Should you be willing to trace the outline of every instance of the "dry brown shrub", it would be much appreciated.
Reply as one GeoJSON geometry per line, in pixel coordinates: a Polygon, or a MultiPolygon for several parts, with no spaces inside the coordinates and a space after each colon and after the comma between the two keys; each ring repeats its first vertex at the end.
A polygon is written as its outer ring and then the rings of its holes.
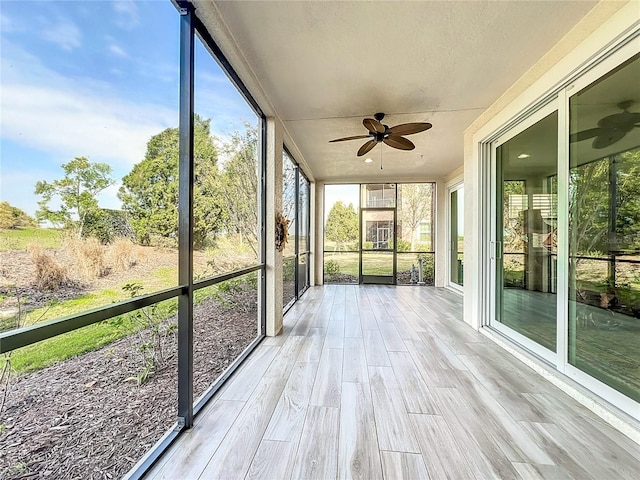
{"type": "Polygon", "coordinates": [[[65,245],[83,276],[89,279],[99,277],[106,274],[105,263],[105,256],[104,247],[97,238],[80,238],[69,236],[65,241],[65,245]]]}
{"type": "Polygon", "coordinates": [[[109,245],[106,256],[107,263],[114,271],[127,271],[140,262],[140,248],[129,239],[120,237],[115,240],[109,245]]]}
{"type": "Polygon", "coordinates": [[[38,289],[42,290],[53,291],[57,290],[68,282],[67,270],[55,262],[52,257],[42,251],[42,249],[36,245],[30,245],[26,248],[36,268],[35,283],[38,289]]]}

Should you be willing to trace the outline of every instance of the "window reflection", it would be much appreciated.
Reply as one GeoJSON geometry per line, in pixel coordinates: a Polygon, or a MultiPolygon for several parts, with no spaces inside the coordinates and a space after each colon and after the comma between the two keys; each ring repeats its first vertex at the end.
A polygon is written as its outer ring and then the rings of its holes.
{"type": "Polygon", "coordinates": [[[569,287],[569,362],[635,400],[640,400],[640,265],[640,130],[637,126],[640,109],[640,55],[637,55],[610,73],[570,98],[570,155],[569,218],[570,230],[569,287]]]}

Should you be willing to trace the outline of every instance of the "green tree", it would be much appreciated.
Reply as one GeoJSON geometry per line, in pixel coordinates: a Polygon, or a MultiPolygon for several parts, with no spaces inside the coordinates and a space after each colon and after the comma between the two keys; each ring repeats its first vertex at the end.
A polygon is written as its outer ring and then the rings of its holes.
{"type": "Polygon", "coordinates": [[[327,218],[325,226],[325,238],[330,241],[335,242],[335,246],[334,250],[340,250],[345,243],[357,242],[358,236],[358,215],[351,202],[347,207],[342,201],[338,201],[332,207],[327,218]]]}
{"type": "Polygon", "coordinates": [[[251,248],[256,256],[258,255],[258,229],[259,225],[258,212],[258,180],[259,176],[258,167],[258,130],[247,124],[244,132],[234,132],[224,147],[225,155],[228,159],[225,163],[224,168],[222,185],[225,201],[225,218],[227,222],[226,231],[240,235],[240,242],[246,242],[251,248]]]}
{"type": "Polygon", "coordinates": [[[98,206],[97,195],[115,182],[110,177],[112,171],[109,165],[102,163],[91,163],[87,157],[77,157],[62,166],[64,173],[64,178],[52,182],[38,181],[35,187],[35,194],[42,196],[42,200],[38,202],[39,208],[36,213],[36,217],[39,222],[48,221],[55,225],[62,225],[66,227],[77,227],[78,236],[82,236],[87,215],[96,210],[98,206]],[[60,198],[61,204],[59,210],[53,210],[49,208],[50,203],[54,197],[60,198]]]}
{"type": "MultiPolygon", "coordinates": [[[[131,222],[137,237],[142,243],[149,243],[154,236],[177,240],[178,226],[178,178],[179,128],[169,128],[149,139],[144,159],[133,167],[132,171],[123,178],[123,184],[118,194],[122,202],[124,210],[130,214],[131,222]]],[[[219,183],[219,175],[217,166],[218,154],[210,133],[210,120],[196,115],[194,121],[194,248],[201,248],[206,245],[207,239],[213,237],[223,224],[223,207],[219,183]]]]}
{"type": "Polygon", "coordinates": [[[0,229],[13,229],[21,227],[33,227],[37,226],[36,221],[24,211],[11,205],[6,201],[0,202],[0,229]]]}
{"type": "MultiPolygon", "coordinates": [[[[403,228],[408,228],[410,232],[410,245],[411,251],[415,251],[415,233],[419,225],[423,222],[431,222],[432,214],[432,196],[433,188],[431,184],[403,184],[400,186],[401,190],[400,216],[403,228]]],[[[433,248],[430,241],[429,249],[433,248]]]]}

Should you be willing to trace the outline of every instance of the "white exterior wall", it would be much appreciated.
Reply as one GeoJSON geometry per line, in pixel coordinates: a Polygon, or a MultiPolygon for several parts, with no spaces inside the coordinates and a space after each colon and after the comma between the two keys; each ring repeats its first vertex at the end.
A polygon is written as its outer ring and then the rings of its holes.
{"type": "Polygon", "coordinates": [[[483,255],[483,209],[485,181],[481,164],[480,149],[482,142],[524,111],[547,93],[561,85],[563,81],[580,71],[581,67],[606,47],[616,43],[616,39],[640,25],[640,1],[634,0],[627,2],[616,2],[602,1],[560,41],[490,107],[465,131],[464,140],[465,232],[464,247],[465,259],[464,282],[464,320],[476,329],[482,326],[484,308],[483,287],[486,283],[485,273],[487,266],[483,255]]]}

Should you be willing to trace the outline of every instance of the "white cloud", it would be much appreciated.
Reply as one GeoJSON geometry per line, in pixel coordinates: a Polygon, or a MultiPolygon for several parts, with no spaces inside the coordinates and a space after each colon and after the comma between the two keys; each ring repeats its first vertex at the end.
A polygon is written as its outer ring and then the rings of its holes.
{"type": "Polygon", "coordinates": [[[91,160],[109,163],[115,169],[128,169],[143,158],[149,138],[163,129],[177,124],[177,113],[166,107],[126,100],[110,87],[92,80],[66,78],[47,69],[34,57],[17,48],[5,50],[14,52],[16,58],[2,58],[3,87],[0,93],[0,105],[3,113],[0,119],[0,130],[3,138],[10,139],[20,144],[46,152],[49,159],[53,154],[71,159],[77,156],[89,156],[91,160]]]}
{"type": "Polygon", "coordinates": [[[129,58],[129,56],[125,50],[119,46],[115,44],[111,44],[108,46],[108,50],[112,55],[123,58],[129,58]]]}
{"type": "Polygon", "coordinates": [[[81,31],[77,26],[68,20],[64,19],[60,19],[57,23],[48,25],[42,29],[41,36],[46,40],[57,45],[61,48],[68,51],[81,46],[81,31]]]}
{"type": "Polygon", "coordinates": [[[113,8],[117,15],[116,21],[116,25],[126,30],[131,30],[140,23],[139,21],[138,8],[132,0],[120,0],[113,2],[113,8]]]}
{"type": "Polygon", "coordinates": [[[13,18],[10,17],[4,13],[0,13],[0,30],[2,33],[6,33],[21,32],[25,30],[24,26],[13,18]]]}

